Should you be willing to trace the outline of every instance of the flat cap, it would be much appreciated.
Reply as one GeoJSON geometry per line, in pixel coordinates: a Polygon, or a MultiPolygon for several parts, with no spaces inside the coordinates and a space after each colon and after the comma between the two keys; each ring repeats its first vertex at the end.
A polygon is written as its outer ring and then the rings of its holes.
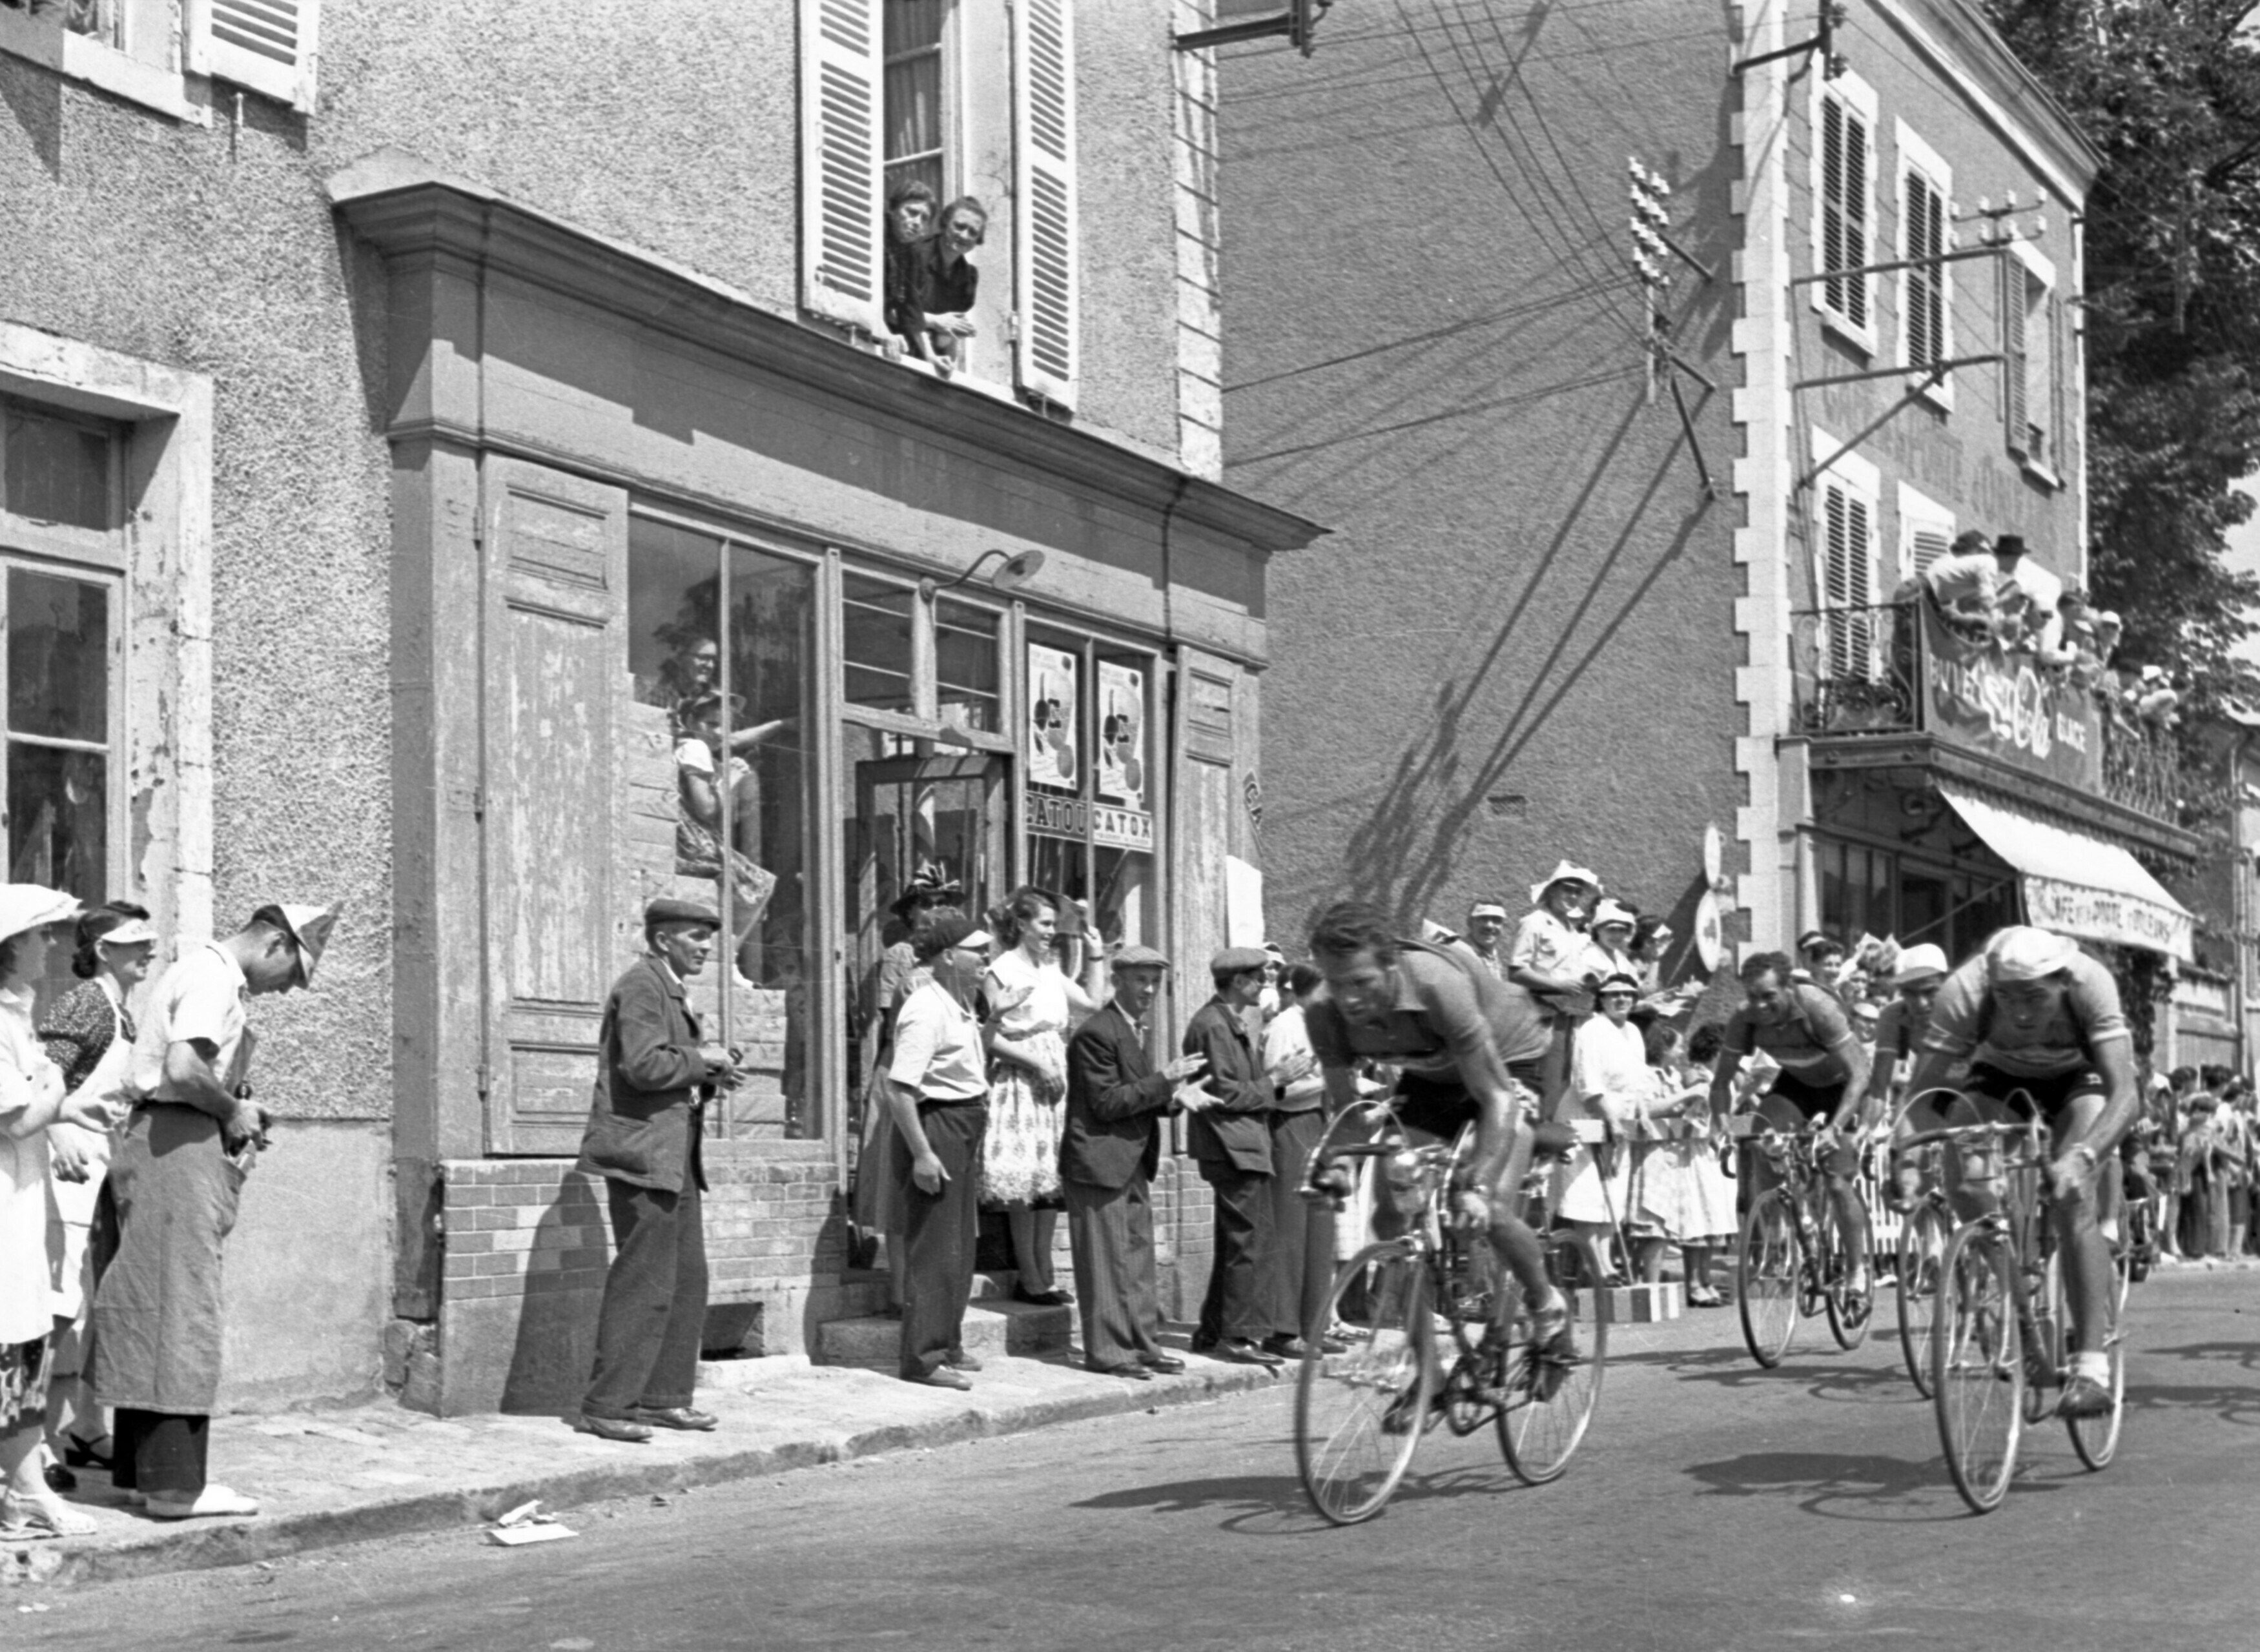
{"type": "Polygon", "coordinates": [[[1139,943],[1124,947],[1111,958],[1111,968],[1117,970],[1127,968],[1149,968],[1168,969],[1170,962],[1156,949],[1139,943]]]}
{"type": "Polygon", "coordinates": [[[955,947],[980,950],[991,945],[991,937],[969,916],[955,907],[930,909],[913,931],[910,940],[915,959],[927,962],[955,947]]]}
{"type": "Polygon", "coordinates": [[[644,912],[644,922],[647,927],[662,923],[683,922],[701,924],[719,930],[721,926],[720,915],[713,907],[700,902],[673,898],[658,898],[647,904],[644,912]]]}
{"type": "Polygon", "coordinates": [[[1219,951],[1212,958],[1210,968],[1212,976],[1233,975],[1263,969],[1271,962],[1267,954],[1259,948],[1233,947],[1219,951]]]}

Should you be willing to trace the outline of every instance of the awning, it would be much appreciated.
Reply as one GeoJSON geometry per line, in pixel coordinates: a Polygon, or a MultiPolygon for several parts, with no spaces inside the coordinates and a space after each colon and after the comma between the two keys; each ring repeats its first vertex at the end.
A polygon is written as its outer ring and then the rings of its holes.
{"type": "Polygon", "coordinates": [[[2193,918],[2125,848],[2002,807],[1942,783],[1938,789],[1962,818],[1994,852],[2021,874],[2028,921],[2035,926],[2070,935],[2165,953],[2185,962],[2192,961],[2193,918]]]}

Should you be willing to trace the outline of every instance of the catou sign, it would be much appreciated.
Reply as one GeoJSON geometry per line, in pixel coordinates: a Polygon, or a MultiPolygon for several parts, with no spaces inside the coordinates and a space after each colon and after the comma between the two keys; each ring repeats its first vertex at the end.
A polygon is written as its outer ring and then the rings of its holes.
{"type": "Polygon", "coordinates": [[[1956,634],[1924,603],[1926,729],[1952,744],[1986,754],[2010,767],[2044,776],[2085,791],[2099,791],[2102,782],[2102,740],[2099,713],[2091,692],[2042,672],[2028,656],[2007,654],[1995,639],[1978,643],[1956,634]]]}

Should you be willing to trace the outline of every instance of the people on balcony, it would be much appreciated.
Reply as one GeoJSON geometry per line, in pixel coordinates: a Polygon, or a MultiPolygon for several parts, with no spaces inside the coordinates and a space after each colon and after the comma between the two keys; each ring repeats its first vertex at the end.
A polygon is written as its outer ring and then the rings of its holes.
{"type": "Polygon", "coordinates": [[[1999,571],[1991,543],[1984,533],[1975,529],[1963,531],[1952,542],[1948,554],[1936,560],[1920,578],[1935,611],[1949,629],[1974,642],[1992,637],[1999,611],[1999,571]]]}

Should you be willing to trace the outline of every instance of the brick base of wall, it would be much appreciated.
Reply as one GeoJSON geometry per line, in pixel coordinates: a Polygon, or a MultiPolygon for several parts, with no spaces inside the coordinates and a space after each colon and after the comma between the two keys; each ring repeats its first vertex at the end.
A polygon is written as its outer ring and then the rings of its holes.
{"type": "MultiPolygon", "coordinates": [[[[388,1370],[404,1403],[447,1416],[492,1411],[555,1412],[576,1405],[589,1373],[611,1242],[603,1181],[575,1170],[568,1159],[446,1161],[441,1166],[440,1310],[433,1336],[399,1329],[388,1370]]],[[[885,1278],[851,1270],[847,1202],[828,1155],[800,1156],[797,1143],[771,1156],[723,1159],[709,1165],[704,1222],[710,1264],[709,1353],[768,1355],[808,1352],[821,1322],[877,1311],[885,1304],[885,1278]]],[[[1189,1160],[1164,1160],[1154,1189],[1162,1312],[1173,1319],[1197,1318],[1213,1252],[1211,1195],[1189,1160]]],[[[1059,1224],[1058,1277],[1071,1277],[1064,1220],[1059,1224]]]]}

